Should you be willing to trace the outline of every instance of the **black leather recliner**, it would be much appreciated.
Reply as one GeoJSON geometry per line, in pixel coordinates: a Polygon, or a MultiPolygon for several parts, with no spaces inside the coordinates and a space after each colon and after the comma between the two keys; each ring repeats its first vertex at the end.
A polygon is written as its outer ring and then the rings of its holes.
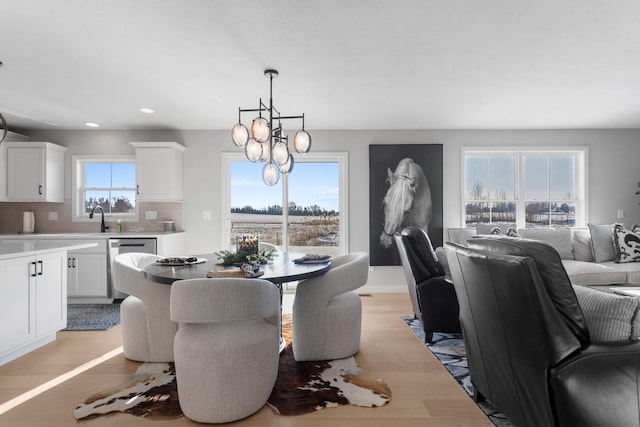
{"type": "Polygon", "coordinates": [[[592,344],[584,316],[558,254],[554,248],[544,242],[500,236],[484,236],[468,239],[468,247],[447,243],[446,252],[460,306],[460,316],[471,379],[478,401],[486,397],[518,426],[565,427],[640,426],[640,340],[592,344]]]}
{"type": "Polygon", "coordinates": [[[422,322],[426,342],[432,342],[433,332],[461,332],[458,316],[458,303],[453,285],[445,279],[444,269],[438,261],[427,233],[421,228],[414,226],[408,226],[394,236],[404,270],[414,311],[414,316],[422,322]]]}

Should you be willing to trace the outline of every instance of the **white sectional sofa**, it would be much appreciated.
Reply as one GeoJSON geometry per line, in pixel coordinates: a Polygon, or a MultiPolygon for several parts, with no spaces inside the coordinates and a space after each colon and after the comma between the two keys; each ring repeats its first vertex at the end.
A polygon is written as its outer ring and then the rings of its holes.
{"type": "MultiPolygon", "coordinates": [[[[593,286],[606,286],[610,285],[627,286],[640,286],[640,262],[616,262],[616,248],[613,235],[613,224],[597,225],[589,224],[589,228],[539,229],[516,229],[520,237],[544,241],[555,247],[559,254],[572,283],[593,286]]],[[[491,234],[491,230],[498,225],[505,234],[509,228],[513,228],[514,224],[499,224],[479,224],[476,229],[466,228],[454,228],[448,229],[447,241],[465,245],[467,239],[477,234],[491,234]]]]}

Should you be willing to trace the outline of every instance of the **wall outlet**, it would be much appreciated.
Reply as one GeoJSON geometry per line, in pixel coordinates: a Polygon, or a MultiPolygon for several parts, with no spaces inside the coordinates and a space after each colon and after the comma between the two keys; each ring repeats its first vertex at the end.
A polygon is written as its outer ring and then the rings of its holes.
{"type": "Polygon", "coordinates": [[[58,219],[58,213],[56,212],[48,212],[48,220],[53,221],[57,221],[58,219]]]}
{"type": "Polygon", "coordinates": [[[618,219],[623,219],[624,217],[624,211],[621,209],[620,208],[617,212],[617,215],[618,219]]]}
{"type": "Polygon", "coordinates": [[[157,218],[157,212],[155,211],[145,211],[145,219],[148,220],[156,220],[157,218]]]}
{"type": "Polygon", "coordinates": [[[211,220],[212,218],[212,212],[210,211],[203,211],[202,216],[203,220],[211,220]]]}

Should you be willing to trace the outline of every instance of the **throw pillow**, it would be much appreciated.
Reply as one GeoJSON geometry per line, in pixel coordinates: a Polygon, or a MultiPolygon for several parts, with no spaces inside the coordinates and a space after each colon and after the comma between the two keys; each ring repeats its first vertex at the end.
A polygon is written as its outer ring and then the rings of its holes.
{"type": "Polygon", "coordinates": [[[571,231],[569,228],[528,228],[518,230],[523,238],[542,241],[548,243],[556,249],[561,259],[574,259],[572,248],[571,231]]]}
{"type": "Polygon", "coordinates": [[[619,224],[613,226],[613,235],[616,252],[616,263],[635,262],[640,262],[640,225],[634,225],[631,230],[627,230],[619,224]]]}
{"type": "Polygon", "coordinates": [[[616,253],[613,241],[613,226],[616,224],[602,225],[596,225],[589,223],[588,226],[591,235],[593,256],[595,262],[599,263],[601,262],[612,261],[616,259],[616,253]]]}
{"type": "Polygon", "coordinates": [[[575,293],[586,320],[592,342],[606,342],[636,339],[640,333],[638,314],[640,307],[640,299],[635,297],[627,297],[579,285],[573,285],[575,293]]]}
{"type": "Polygon", "coordinates": [[[476,226],[476,235],[490,235],[493,229],[496,227],[500,228],[504,232],[506,233],[508,228],[513,227],[515,230],[516,224],[514,223],[477,223],[476,226]]]}
{"type": "Polygon", "coordinates": [[[576,261],[579,261],[594,262],[593,253],[591,242],[591,237],[590,233],[588,229],[573,229],[573,236],[572,240],[573,248],[573,256],[576,261]]]}
{"type": "Polygon", "coordinates": [[[508,227],[505,233],[501,228],[496,226],[491,229],[491,235],[505,235],[509,237],[520,237],[520,236],[517,231],[514,227],[508,227]]]}

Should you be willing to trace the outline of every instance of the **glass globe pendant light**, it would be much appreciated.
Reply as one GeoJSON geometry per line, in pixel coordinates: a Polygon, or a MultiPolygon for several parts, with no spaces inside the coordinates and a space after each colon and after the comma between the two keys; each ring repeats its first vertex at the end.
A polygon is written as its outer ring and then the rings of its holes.
{"type": "Polygon", "coordinates": [[[264,183],[267,185],[272,186],[278,183],[280,175],[279,171],[275,164],[271,162],[267,162],[263,168],[262,174],[264,183]]]}
{"type": "Polygon", "coordinates": [[[232,129],[232,141],[236,146],[241,148],[245,146],[248,141],[249,137],[249,133],[247,128],[241,123],[237,123],[232,129]]]}
{"type": "Polygon", "coordinates": [[[281,140],[276,142],[273,146],[271,151],[271,155],[273,162],[279,166],[287,162],[289,157],[289,151],[286,143],[281,140]]]}
{"type": "Polygon", "coordinates": [[[249,140],[245,146],[245,154],[248,160],[252,162],[256,162],[260,161],[263,155],[263,145],[254,138],[252,136],[249,140]]]}
{"type": "Polygon", "coordinates": [[[287,174],[291,172],[293,170],[294,162],[294,158],[292,154],[290,152],[288,160],[283,164],[278,166],[279,171],[283,174],[287,174]]]}
{"type": "Polygon", "coordinates": [[[307,131],[301,130],[295,133],[293,145],[296,152],[301,154],[305,154],[309,152],[311,147],[311,137],[307,131]]]}
{"type": "Polygon", "coordinates": [[[252,121],[251,131],[253,138],[260,142],[265,142],[269,139],[270,135],[270,129],[269,122],[265,118],[261,117],[257,117],[252,121]]]}
{"type": "MultiPolygon", "coordinates": [[[[0,144],[4,141],[7,135],[8,131],[7,121],[6,120],[4,116],[0,113],[0,144]]],[[[0,67],[2,67],[4,63],[0,61],[0,67]]]]}

